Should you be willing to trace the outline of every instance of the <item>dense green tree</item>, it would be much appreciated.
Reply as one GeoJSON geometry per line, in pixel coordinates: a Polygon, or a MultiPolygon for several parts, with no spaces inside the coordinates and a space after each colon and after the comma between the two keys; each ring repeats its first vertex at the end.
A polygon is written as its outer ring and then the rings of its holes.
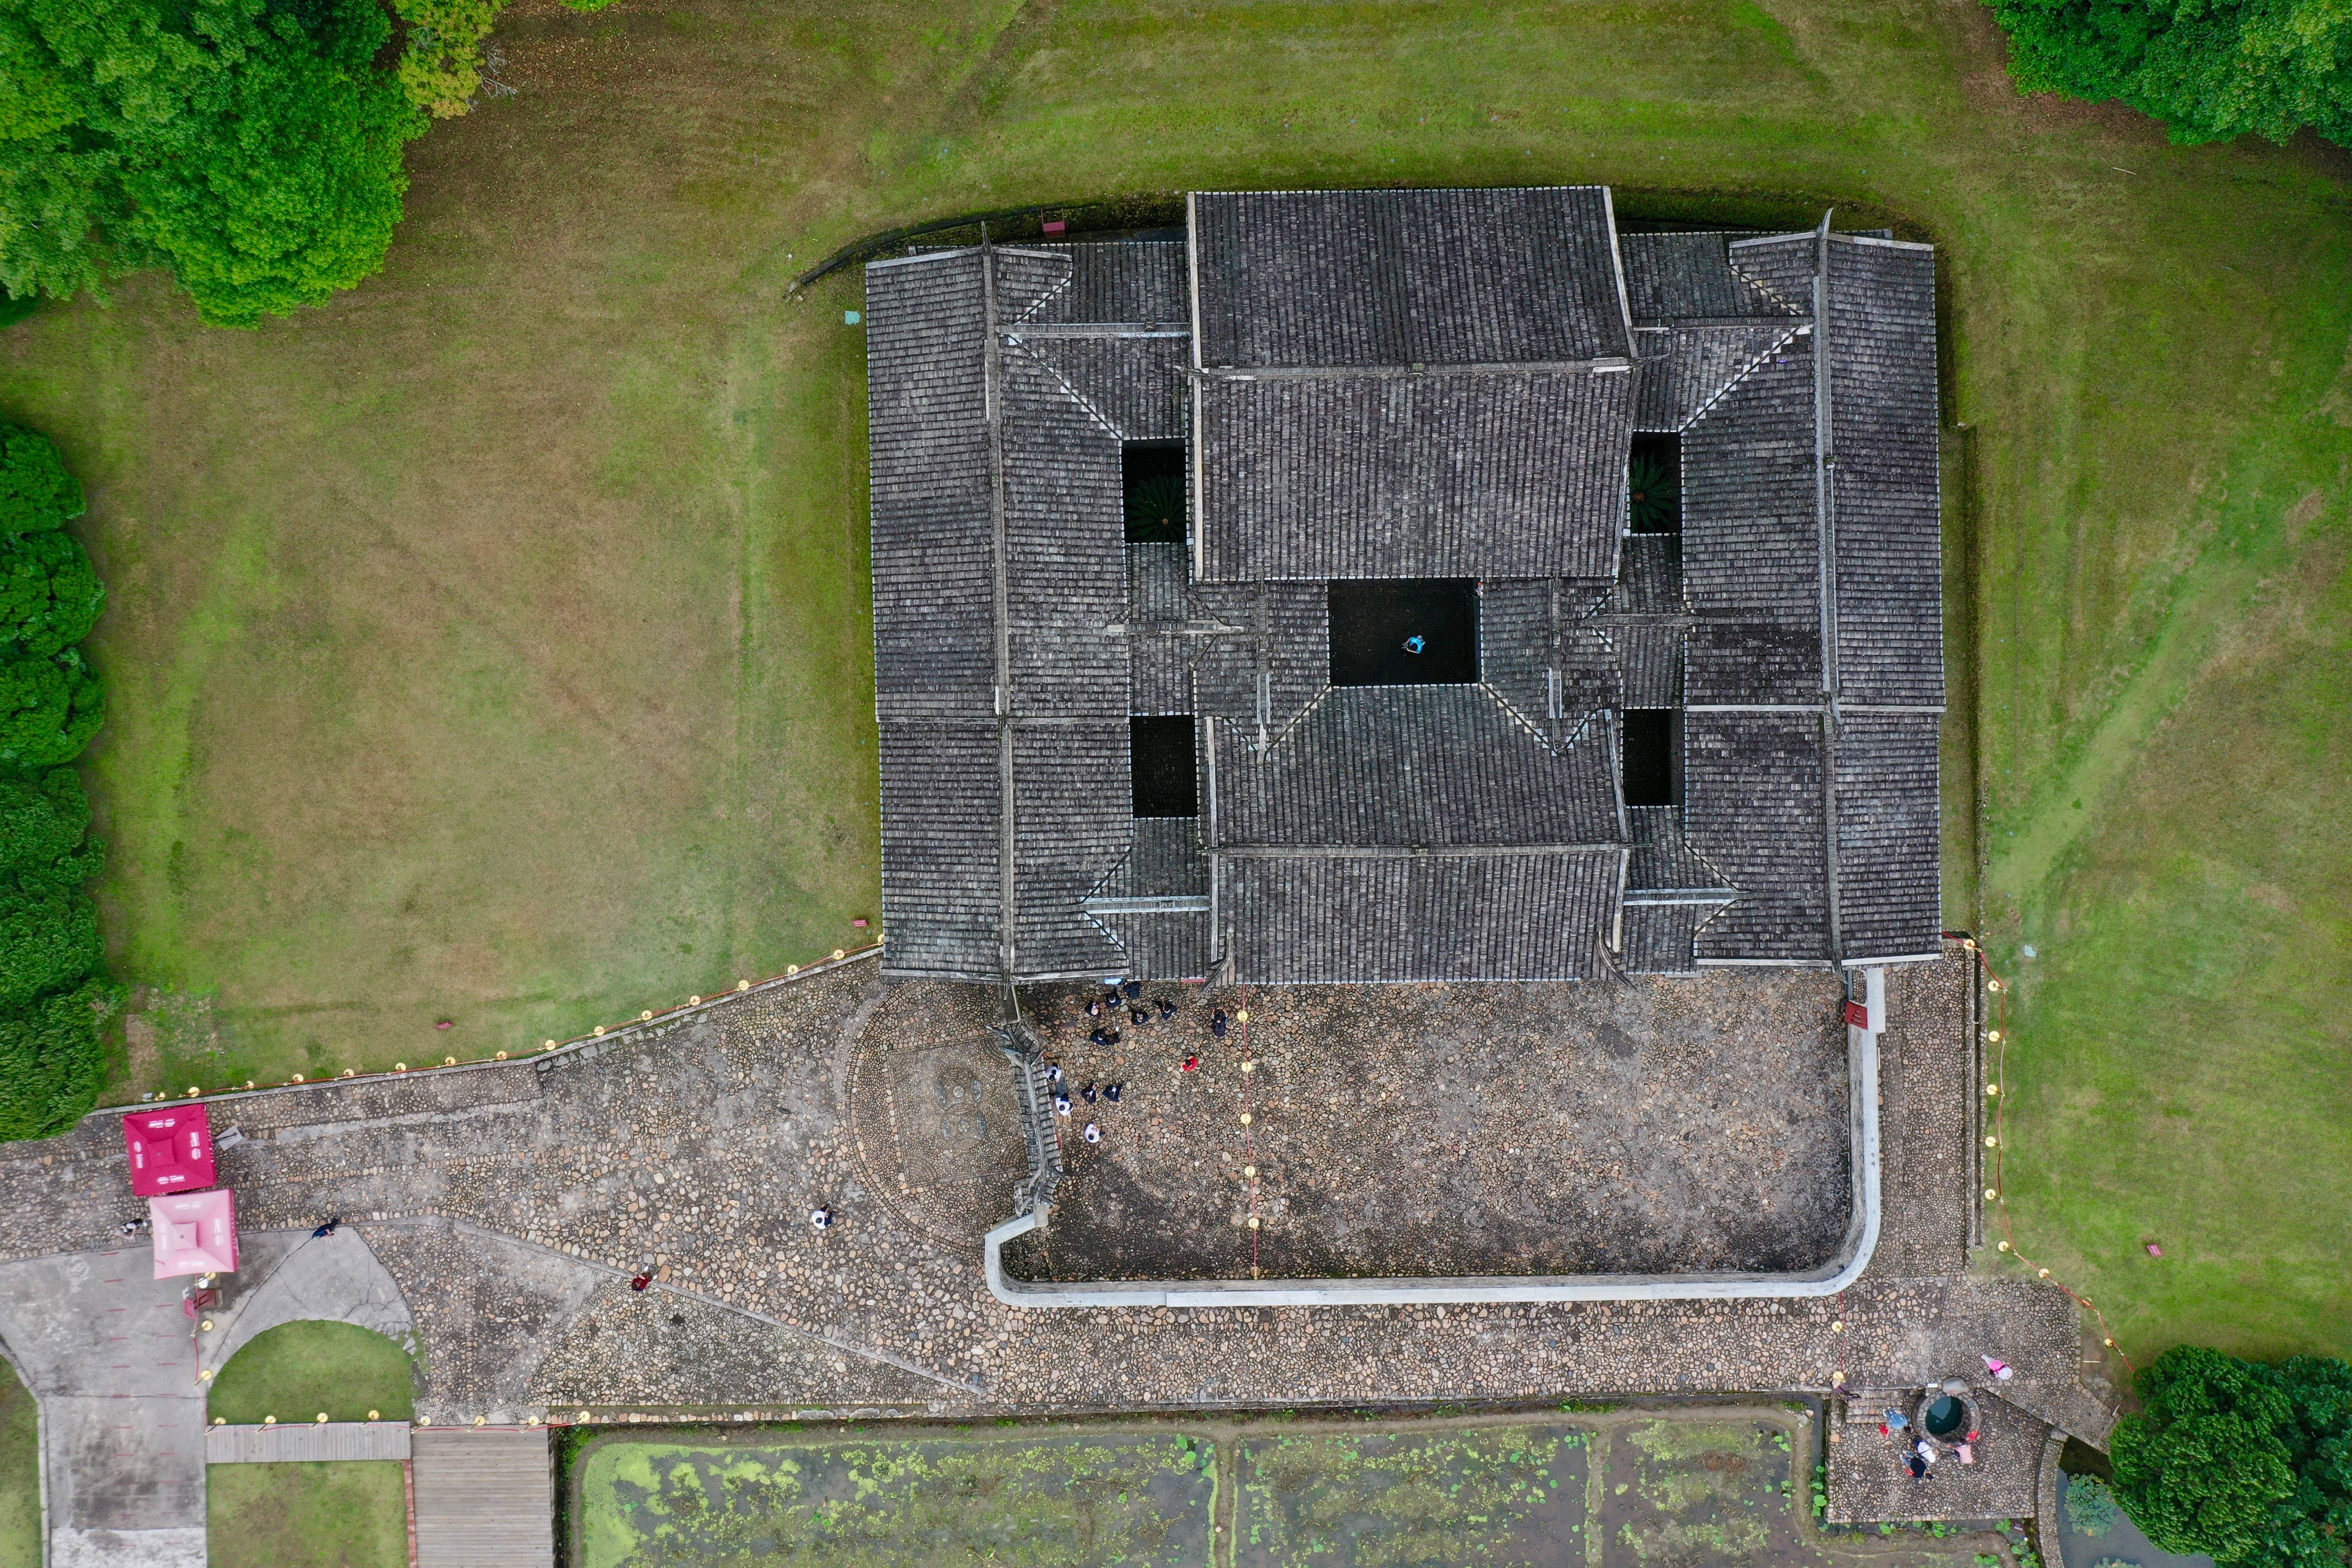
{"type": "Polygon", "coordinates": [[[100,967],[103,956],[95,906],[78,891],[34,898],[0,898],[0,1011],[22,1008],[44,996],[76,985],[100,967]]]}
{"type": "Polygon", "coordinates": [[[105,1073],[99,1029],[120,992],[105,973],[96,912],[84,886],[103,869],[103,849],[85,837],[92,816],[78,775],[68,767],[38,773],[0,777],[0,1139],[41,1136],[67,1126],[92,1106],[105,1073]]]}
{"type": "Polygon", "coordinates": [[[77,773],[62,766],[39,773],[0,778],[0,898],[43,898],[60,893],[79,893],[85,883],[103,873],[103,847],[86,839],[92,814],[77,773]]]}
{"type": "Polygon", "coordinates": [[[0,1010],[0,1140],[41,1137],[66,1130],[93,1107],[104,1079],[104,1058],[100,1032],[106,1016],[119,1002],[121,989],[104,978],[91,978],[73,989],[47,995],[21,1007],[0,1010]]]}
{"type": "Polygon", "coordinates": [[[2011,73],[2027,90],[2050,90],[2095,100],[2118,100],[2165,122],[2175,142],[2203,142],[2252,133],[2283,142],[2306,126],[2338,142],[2352,144],[2352,0],[1994,0],[1996,15],[2012,39],[2011,73]]]}
{"type": "Polygon", "coordinates": [[[2159,1357],[2137,1380],[2143,1410],[2119,1423],[2113,1439],[2116,1494],[2125,1510],[2158,1546],[2177,1552],[2204,1552],[2229,1568],[2337,1568],[2347,1561],[2347,1541],[2352,1541],[2352,1364],[2306,1356],[2273,1367],[2200,1347],[2179,1347],[2159,1357]]]}
{"type": "Polygon", "coordinates": [[[0,645],[10,644],[27,656],[54,658],[89,635],[103,605],[105,590],[82,546],[69,536],[51,531],[0,541],[0,645]]]}
{"type": "Polygon", "coordinates": [[[0,423],[0,536],[58,531],[86,509],[82,488],[66,468],[60,454],[46,436],[21,426],[0,423]]]}
{"type": "Polygon", "coordinates": [[[0,765],[22,769],[45,768],[73,760],[104,722],[103,691],[75,649],[52,657],[25,656],[0,661],[0,765]]]}
{"type": "Polygon", "coordinates": [[[244,325],[322,300],[380,268],[406,192],[401,149],[426,123],[373,58],[390,39],[391,21],[374,0],[12,0],[0,9],[0,286],[12,295],[68,295],[124,270],[157,264],[171,268],[209,322],[244,325]]]}

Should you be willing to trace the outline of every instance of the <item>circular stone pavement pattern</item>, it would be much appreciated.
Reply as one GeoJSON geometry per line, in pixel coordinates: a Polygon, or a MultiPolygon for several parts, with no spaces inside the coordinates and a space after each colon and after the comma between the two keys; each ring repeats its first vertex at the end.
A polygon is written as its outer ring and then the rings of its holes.
{"type": "Polygon", "coordinates": [[[999,1050],[992,1028],[995,995],[983,986],[914,981],[891,986],[869,1016],[853,1048],[849,1074],[849,1117],[869,1190],[904,1223],[944,1241],[976,1249],[985,1231],[1013,1213],[1013,1186],[1028,1173],[1011,1066],[999,1050]]]}

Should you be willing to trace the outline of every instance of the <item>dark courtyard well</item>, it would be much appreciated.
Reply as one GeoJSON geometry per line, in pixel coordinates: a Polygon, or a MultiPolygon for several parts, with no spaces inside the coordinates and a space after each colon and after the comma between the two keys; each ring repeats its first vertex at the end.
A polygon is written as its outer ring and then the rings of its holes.
{"type": "Polygon", "coordinates": [[[1339,686],[1368,686],[1473,683],[1479,679],[1477,597],[1475,583],[1470,579],[1335,580],[1328,585],[1332,684],[1339,686]]]}

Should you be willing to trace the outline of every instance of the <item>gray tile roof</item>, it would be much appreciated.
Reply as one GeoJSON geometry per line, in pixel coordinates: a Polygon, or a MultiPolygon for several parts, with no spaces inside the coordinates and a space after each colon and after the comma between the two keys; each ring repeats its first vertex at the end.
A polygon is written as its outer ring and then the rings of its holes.
{"type": "Polygon", "coordinates": [[[1821,720],[1815,713],[1690,713],[1685,718],[1684,827],[1688,844],[1744,895],[1698,932],[1700,959],[1822,961],[1830,958],[1821,720]]]}
{"type": "Polygon", "coordinates": [[[1555,752],[1483,686],[1333,687],[1261,753],[1247,728],[1217,724],[1209,755],[1209,834],[1213,847],[1338,846],[1555,846],[1622,842],[1612,752],[1597,734],[1555,752]]]}
{"type": "Polygon", "coordinates": [[[1178,714],[1194,711],[1191,671],[1192,639],[1187,634],[1189,574],[1184,546],[1174,543],[1127,544],[1129,594],[1126,616],[1128,650],[1128,711],[1131,714],[1178,714]]]}
{"type": "Polygon", "coordinates": [[[1194,368],[1187,247],[1162,243],[936,252],[867,271],[877,719],[881,729],[886,971],[979,978],[1126,973],[1286,981],[1563,978],[1738,962],[1819,962],[1932,952],[1937,932],[1937,723],[1942,698],[1933,254],[1853,236],[1625,236],[1623,299],[1604,197],[1588,191],[1311,194],[1200,198],[1204,376],[1194,368]],[[1479,580],[1480,684],[1337,689],[1329,685],[1328,579],[1425,575],[1479,580]],[[1199,714],[1204,818],[1137,820],[1129,815],[1129,712],[1199,714]],[[1121,524],[1123,442],[1192,439],[1194,542],[1126,547],[1121,524]],[[1685,707],[1681,807],[1620,807],[1617,710],[1685,707]],[[1637,418],[1681,434],[1683,535],[1623,537],[1625,448],[1637,418]],[[1638,339],[1642,363],[1601,373],[1548,362],[1621,356],[1638,339]],[[1296,374],[1215,374],[1233,363],[1296,374]]]}
{"type": "Polygon", "coordinates": [[[1199,363],[1209,366],[1390,366],[1580,361],[1631,354],[1608,192],[1600,186],[1509,189],[1202,193],[1192,197],[1191,219],[1197,256],[1199,363]]]}
{"type": "Polygon", "coordinates": [[[1726,877],[1688,844],[1684,830],[1681,806],[1628,806],[1633,845],[1627,881],[1628,892],[1668,895],[1706,902],[1720,901],[1701,896],[1719,893],[1732,886],[1726,877]]]}
{"type": "Polygon", "coordinates": [[[1942,703],[1940,501],[1933,254],[1924,247],[1841,237],[1831,244],[1829,327],[1836,519],[1838,661],[1842,699],[1849,702],[1937,706],[1942,703]]]}
{"type": "Polygon", "coordinates": [[[1814,448],[1814,388],[1811,337],[1794,339],[1731,390],[1715,408],[1683,433],[1683,577],[1690,605],[1712,622],[1694,629],[1688,645],[1685,699],[1692,704],[1813,702],[1821,700],[1820,538],[1814,448]]]}
{"type": "Polygon", "coordinates": [[[1071,265],[1067,281],[1023,314],[1021,323],[1106,323],[1190,327],[1189,271],[1185,243],[1178,239],[1046,244],[1025,247],[1067,258],[1071,265]]]}
{"type": "Polygon", "coordinates": [[[1625,458],[1635,387],[1631,374],[1579,371],[1380,376],[1210,378],[1196,384],[1201,447],[1195,502],[1204,579],[1460,576],[1612,576],[1625,504],[1625,458]]]}
{"type": "Polygon", "coordinates": [[[1174,440],[1184,436],[1188,343],[1183,337],[1056,337],[1020,335],[1023,349],[1057,375],[1066,388],[1124,441],[1174,440]]]}
{"type": "Polygon", "coordinates": [[[1624,269],[1629,308],[1638,329],[1644,321],[1729,319],[1796,314],[1790,304],[1731,270],[1727,241],[1738,237],[1721,232],[1679,233],[1620,233],[1618,242],[1624,269]]]}
{"type": "Polygon", "coordinates": [[[1612,849],[1516,856],[1406,855],[1348,858],[1328,857],[1221,860],[1220,920],[1230,933],[1235,977],[1247,984],[1428,982],[1473,976],[1496,980],[1588,979],[1606,973],[1624,851],[1612,849]]]}
{"type": "Polygon", "coordinates": [[[1526,723],[1556,746],[1566,743],[1595,711],[1618,706],[1623,696],[1621,663],[1608,636],[1583,622],[1609,594],[1608,584],[1556,580],[1484,584],[1478,601],[1481,679],[1526,723]]]}
{"type": "Polygon", "coordinates": [[[1696,931],[1720,906],[1683,904],[1650,904],[1629,900],[1623,908],[1622,967],[1629,973],[1692,974],[1698,973],[1694,956],[1696,931]]]}
{"type": "Polygon", "coordinates": [[[1279,732],[1329,685],[1328,584],[1321,582],[1262,582],[1194,586],[1192,600],[1200,635],[1192,637],[1196,711],[1240,725],[1279,732]]]}
{"type": "Polygon", "coordinates": [[[1621,235],[1641,378],[1635,427],[1647,431],[1679,431],[1712,406],[1728,389],[1789,338],[1805,314],[1731,269],[1726,235],[1677,233],[1621,235]]]}
{"type": "Polygon", "coordinates": [[[1845,956],[1854,958],[1900,956],[1939,952],[1941,928],[1937,791],[1938,733],[1934,715],[1847,715],[1839,727],[1836,750],[1840,930],[1845,956]]]}

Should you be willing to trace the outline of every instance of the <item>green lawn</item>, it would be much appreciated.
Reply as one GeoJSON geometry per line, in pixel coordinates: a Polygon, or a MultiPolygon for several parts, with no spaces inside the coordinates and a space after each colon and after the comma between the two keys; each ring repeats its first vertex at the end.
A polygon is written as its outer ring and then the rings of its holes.
{"type": "Polygon", "coordinates": [[[35,1401],[9,1364],[0,1361],[0,1568],[40,1568],[44,1562],[38,1414],[35,1401]]]}
{"type": "Polygon", "coordinates": [[[280,1423],[310,1423],[322,1412],[332,1421],[383,1420],[406,1422],[414,1416],[414,1377],[408,1355],[385,1337],[351,1324],[302,1320],[258,1333],[233,1356],[214,1382],[209,1394],[208,1417],[236,1425],[260,1424],[272,1415],[280,1423]]]}
{"type": "Polygon", "coordinates": [[[415,144],[410,215],[384,275],[329,307],[250,334],[206,331],[150,279],[0,337],[0,411],[54,431],[94,489],[88,534],[114,595],[96,643],[116,715],[89,762],[114,855],[105,905],[117,964],[168,994],[134,1034],[126,1089],[511,1049],[841,946],[875,900],[873,750],[866,626],[857,279],[844,275],[792,301],[780,288],[817,256],[874,228],[980,208],[1194,185],[1606,180],[1629,215],[1893,217],[1943,246],[1956,490],[1950,556],[1979,586],[1953,605],[1948,906],[2021,979],[2011,1187],[2021,1241],[2112,1312],[2135,1354],[2190,1336],[2244,1349],[2348,1348],[2347,805],[2341,726],[2347,475],[2352,461],[2352,164],[2319,145],[2178,148],[2130,113],[2016,96],[1987,11],[1963,0],[1634,0],[1533,4],[872,0],[847,5],[629,0],[592,17],[524,0],[499,33],[514,96],[415,144]]]}
{"type": "Polygon", "coordinates": [[[408,1562],[406,1485],[402,1465],[394,1461],[239,1463],[208,1466],[208,1542],[212,1563],[265,1565],[268,1568],[404,1568],[408,1562]]]}

